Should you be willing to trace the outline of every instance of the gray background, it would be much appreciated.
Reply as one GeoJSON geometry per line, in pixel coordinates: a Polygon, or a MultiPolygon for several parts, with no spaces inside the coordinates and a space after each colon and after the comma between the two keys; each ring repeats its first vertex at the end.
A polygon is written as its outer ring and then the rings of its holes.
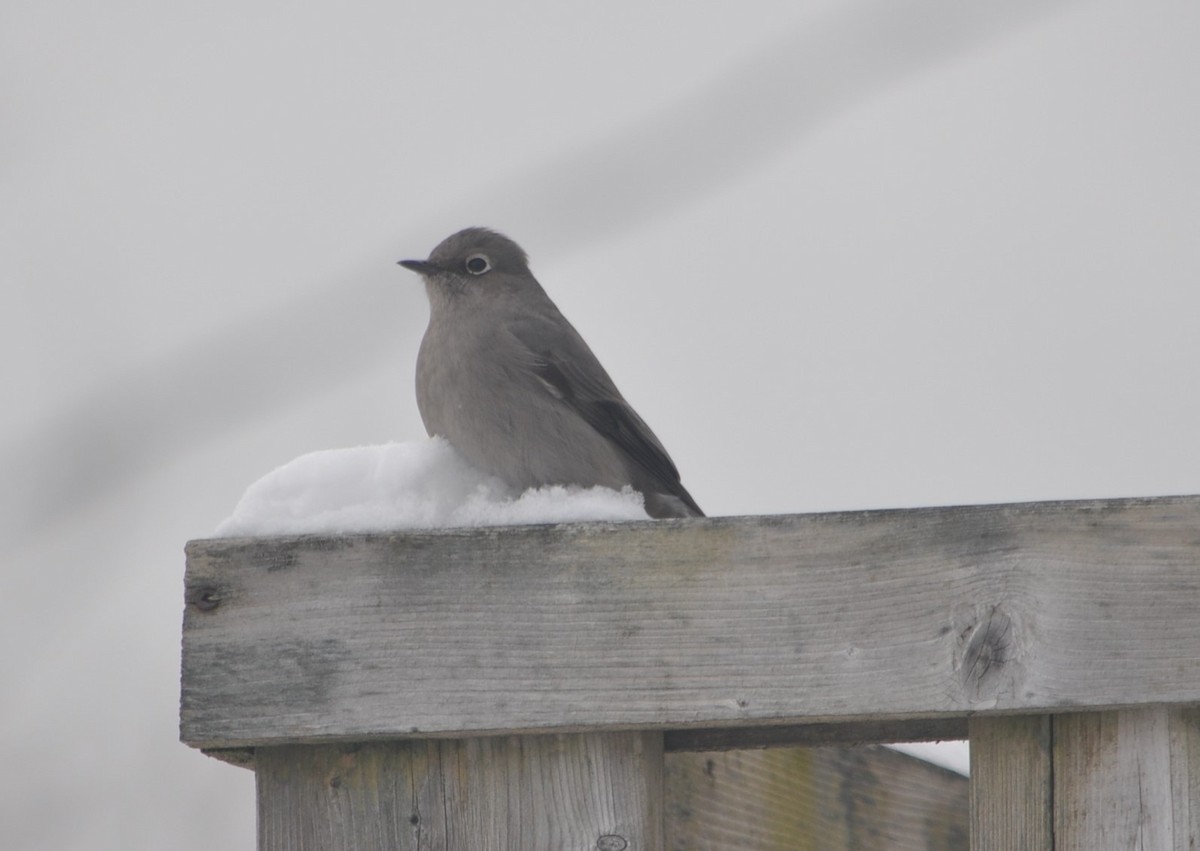
{"type": "Polygon", "coordinates": [[[0,436],[0,674],[0,816],[6,847],[46,849],[252,848],[253,777],[179,746],[176,725],[183,542],[209,534],[255,477],[307,450],[422,438],[411,374],[427,306],[415,277],[394,266],[467,224],[496,226],[530,250],[535,272],[670,450],[694,496],[712,515],[1200,492],[1200,407],[1194,374],[1200,351],[1200,5],[1193,2],[760,2],[701,7],[691,3],[320,4],[214,0],[203,4],[14,2],[0,12],[0,358],[5,400],[0,436]]]}

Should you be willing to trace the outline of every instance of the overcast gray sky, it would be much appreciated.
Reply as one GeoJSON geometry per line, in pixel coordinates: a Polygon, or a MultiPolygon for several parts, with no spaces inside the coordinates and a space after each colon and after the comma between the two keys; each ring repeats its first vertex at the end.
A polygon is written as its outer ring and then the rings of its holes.
{"type": "Polygon", "coordinates": [[[695,498],[713,515],[1200,492],[1200,403],[1194,375],[1200,356],[1200,5],[1190,2],[760,2],[697,7],[694,3],[288,4],[249,0],[200,4],[14,3],[0,15],[0,368],[8,401],[0,428],[2,562],[0,743],[9,769],[0,780],[0,821],[17,848],[253,848],[253,775],[203,758],[175,741],[183,542],[208,535],[254,478],[307,450],[422,438],[411,374],[427,308],[416,278],[393,265],[468,224],[500,228],[529,250],[535,273],[669,449],[695,498]]]}

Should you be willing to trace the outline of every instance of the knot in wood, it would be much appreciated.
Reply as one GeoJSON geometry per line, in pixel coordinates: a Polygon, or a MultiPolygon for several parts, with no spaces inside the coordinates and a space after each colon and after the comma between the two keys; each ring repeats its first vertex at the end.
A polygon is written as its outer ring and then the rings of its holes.
{"type": "Polygon", "coordinates": [[[628,842],[623,836],[610,834],[600,836],[596,843],[596,851],[625,851],[628,846],[628,842]]]}
{"type": "Polygon", "coordinates": [[[1007,667],[1013,658],[1013,620],[998,606],[993,606],[962,633],[965,642],[960,669],[963,685],[967,695],[973,701],[995,696],[1004,682],[1008,680],[1007,667]]]}
{"type": "Polygon", "coordinates": [[[215,610],[223,600],[222,592],[216,585],[205,584],[195,586],[189,589],[186,596],[186,602],[198,610],[207,612],[215,610]]]}

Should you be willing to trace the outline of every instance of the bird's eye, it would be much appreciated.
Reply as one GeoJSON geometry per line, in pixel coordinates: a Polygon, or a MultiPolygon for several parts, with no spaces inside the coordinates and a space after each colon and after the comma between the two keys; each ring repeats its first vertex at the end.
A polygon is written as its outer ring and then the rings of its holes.
{"type": "Polygon", "coordinates": [[[468,272],[474,275],[482,275],[491,269],[490,263],[487,257],[481,254],[475,254],[466,259],[465,266],[468,272]]]}

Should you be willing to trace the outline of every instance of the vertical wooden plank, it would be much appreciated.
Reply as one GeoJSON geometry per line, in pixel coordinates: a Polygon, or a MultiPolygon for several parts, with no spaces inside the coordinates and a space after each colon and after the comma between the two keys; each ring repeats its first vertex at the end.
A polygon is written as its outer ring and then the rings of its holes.
{"type": "Polygon", "coordinates": [[[663,851],[663,758],[661,733],[626,733],[553,735],[372,743],[360,746],[283,746],[259,749],[256,755],[260,851],[417,851],[498,851],[515,848],[554,851],[663,851]]]}
{"type": "Polygon", "coordinates": [[[674,851],[825,851],[884,848],[894,851],[966,851],[968,843],[966,777],[883,747],[825,748],[783,747],[766,750],[668,753],[666,761],[667,847],[674,851]]]}
{"type": "Polygon", "coordinates": [[[1029,848],[1080,851],[1127,848],[1142,851],[1193,851],[1200,846],[1200,710],[1154,708],[1041,716],[973,718],[970,723],[972,770],[972,848],[976,851],[1029,848]]]}
{"type": "Polygon", "coordinates": [[[436,745],[413,742],[389,742],[369,745],[292,745],[257,749],[255,757],[258,821],[258,848],[272,851],[318,849],[337,851],[359,848],[369,851],[386,848],[403,851],[420,847],[426,813],[417,813],[416,779],[429,776],[420,770],[431,762],[426,752],[432,746],[436,758],[436,745]]]}
{"type": "Polygon", "coordinates": [[[972,717],[969,722],[971,773],[970,779],[971,851],[1050,851],[1055,848],[1051,810],[1053,786],[1051,738],[1052,728],[1050,715],[972,717]]]}
{"type": "Polygon", "coordinates": [[[1186,776],[1195,770],[1187,766],[1189,749],[1174,755],[1172,746],[1189,737],[1185,716],[1180,710],[1154,707],[1143,709],[1061,715],[1054,718],[1055,824],[1056,851],[1091,851],[1098,848],[1129,848],[1141,851],[1169,851],[1196,847],[1189,842],[1187,823],[1175,819],[1189,817],[1186,811],[1195,805],[1189,794],[1174,789],[1174,775],[1186,776]]]}
{"type": "Polygon", "coordinates": [[[518,848],[575,851],[663,851],[663,757],[661,733],[632,732],[626,733],[519,736],[442,741],[441,766],[448,830],[446,849],[501,851],[518,848]]]}
{"type": "Polygon", "coordinates": [[[1177,851],[1195,851],[1200,848],[1200,708],[1174,709],[1169,711],[1171,769],[1172,819],[1178,830],[1174,845],[1177,851]]]}

